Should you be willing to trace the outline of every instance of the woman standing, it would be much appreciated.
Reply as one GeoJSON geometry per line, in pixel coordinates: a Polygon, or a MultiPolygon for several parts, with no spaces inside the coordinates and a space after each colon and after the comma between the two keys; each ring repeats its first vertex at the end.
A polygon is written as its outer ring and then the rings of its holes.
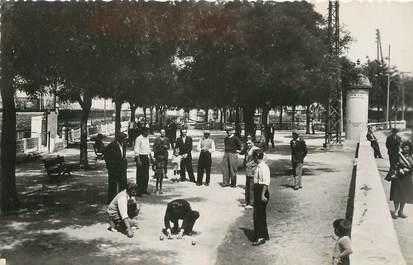
{"type": "Polygon", "coordinates": [[[259,149],[254,151],[254,156],[258,164],[256,170],[254,178],[254,209],[253,218],[254,224],[255,242],[253,242],[253,246],[257,246],[265,243],[266,240],[269,240],[268,230],[266,218],[266,208],[269,198],[269,190],[268,190],[270,183],[270,170],[268,166],[264,160],[264,154],[262,150],[259,149]]]}
{"type": "Polygon", "coordinates": [[[397,174],[396,178],[392,179],[390,191],[390,200],[394,202],[394,210],[391,214],[394,219],[399,218],[407,218],[403,211],[404,209],[405,203],[413,203],[413,184],[412,180],[413,158],[411,152],[410,142],[403,142],[401,146],[401,150],[399,153],[399,159],[396,165],[397,174]]]}

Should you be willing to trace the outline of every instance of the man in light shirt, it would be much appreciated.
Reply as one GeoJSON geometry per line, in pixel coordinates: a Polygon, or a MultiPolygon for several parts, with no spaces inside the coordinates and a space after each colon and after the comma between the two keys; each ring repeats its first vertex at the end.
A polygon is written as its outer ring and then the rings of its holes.
{"type": "Polygon", "coordinates": [[[206,130],[205,132],[204,130],[204,137],[199,140],[198,145],[198,151],[200,152],[198,161],[197,178],[197,184],[198,186],[202,185],[202,183],[204,171],[206,172],[206,180],[205,185],[208,186],[210,182],[210,176],[212,160],[211,159],[211,153],[215,151],[215,144],[213,139],[209,138],[210,136],[210,131],[206,130]]]}
{"type": "Polygon", "coordinates": [[[132,227],[137,227],[137,221],[135,217],[138,215],[140,209],[136,203],[135,199],[133,198],[136,194],[136,185],[132,183],[127,183],[126,189],[118,193],[115,197],[110,203],[108,207],[107,212],[109,218],[109,222],[110,226],[108,230],[114,232],[120,231],[126,233],[128,237],[133,237],[133,232],[132,227]],[[129,204],[136,209],[128,209],[129,204]]]}
{"type": "Polygon", "coordinates": [[[149,175],[149,165],[152,160],[150,145],[149,140],[149,130],[148,126],[145,126],[140,136],[136,138],[134,150],[135,154],[135,159],[137,168],[136,175],[136,183],[138,186],[138,196],[142,196],[144,194],[149,195],[148,189],[149,175]]]}

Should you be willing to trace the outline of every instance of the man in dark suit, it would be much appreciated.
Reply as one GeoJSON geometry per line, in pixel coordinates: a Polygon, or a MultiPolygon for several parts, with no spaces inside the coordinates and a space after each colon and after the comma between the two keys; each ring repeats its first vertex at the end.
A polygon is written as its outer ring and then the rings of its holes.
{"type": "Polygon", "coordinates": [[[192,156],[191,154],[193,146],[192,138],[188,136],[187,135],[187,131],[184,127],[182,130],[181,128],[181,134],[179,138],[177,138],[176,142],[176,146],[179,150],[179,154],[180,156],[181,154],[182,158],[180,165],[180,173],[181,181],[185,181],[186,180],[185,173],[185,169],[187,170],[189,177],[189,178],[191,182],[195,182],[195,179],[193,171],[192,162],[192,156]]]}
{"type": "Polygon", "coordinates": [[[401,141],[401,137],[397,135],[398,131],[398,129],[394,128],[391,130],[391,134],[387,137],[386,142],[386,147],[387,147],[390,164],[390,169],[393,169],[396,164],[398,161],[398,155],[400,148],[401,141]]]}
{"type": "Polygon", "coordinates": [[[127,168],[126,151],[126,147],[124,141],[126,139],[126,135],[121,132],[115,135],[115,139],[105,148],[104,155],[105,160],[108,172],[108,202],[111,202],[118,193],[126,188],[127,180],[127,168]]]}
{"type": "Polygon", "coordinates": [[[291,153],[292,161],[293,172],[294,184],[294,189],[297,190],[302,188],[302,179],[303,163],[304,159],[307,154],[307,149],[306,144],[303,138],[299,137],[299,133],[295,130],[293,130],[292,135],[293,139],[290,142],[291,153]]]}
{"type": "Polygon", "coordinates": [[[372,147],[374,152],[374,157],[377,158],[382,158],[382,157],[377,139],[373,132],[373,128],[370,126],[369,125],[368,130],[366,137],[368,141],[370,141],[372,147]]]}

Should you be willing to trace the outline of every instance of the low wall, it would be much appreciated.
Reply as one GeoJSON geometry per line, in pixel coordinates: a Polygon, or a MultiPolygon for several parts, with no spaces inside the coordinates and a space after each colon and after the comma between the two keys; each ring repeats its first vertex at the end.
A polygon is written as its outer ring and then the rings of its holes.
{"type": "Polygon", "coordinates": [[[351,265],[406,265],[404,258],[401,253],[399,243],[396,234],[385,194],[376,163],[370,143],[362,137],[360,142],[357,163],[354,193],[354,206],[352,222],[352,243],[353,253],[351,256],[351,265]]]}

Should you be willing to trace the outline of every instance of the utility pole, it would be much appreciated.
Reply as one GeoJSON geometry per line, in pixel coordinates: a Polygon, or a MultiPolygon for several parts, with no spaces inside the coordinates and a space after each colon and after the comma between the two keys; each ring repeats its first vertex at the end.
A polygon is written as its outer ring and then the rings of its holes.
{"type": "Polygon", "coordinates": [[[389,44],[388,55],[388,62],[387,85],[387,93],[386,110],[386,127],[389,128],[391,127],[390,120],[389,122],[389,117],[390,99],[390,51],[391,47],[389,44]]]}
{"type": "Polygon", "coordinates": [[[332,70],[332,76],[330,84],[328,101],[327,105],[326,114],[325,147],[336,144],[342,144],[343,116],[341,78],[341,69],[339,59],[341,53],[340,40],[339,8],[339,0],[329,1],[328,14],[328,28],[329,50],[330,57],[333,63],[332,70]]]}

